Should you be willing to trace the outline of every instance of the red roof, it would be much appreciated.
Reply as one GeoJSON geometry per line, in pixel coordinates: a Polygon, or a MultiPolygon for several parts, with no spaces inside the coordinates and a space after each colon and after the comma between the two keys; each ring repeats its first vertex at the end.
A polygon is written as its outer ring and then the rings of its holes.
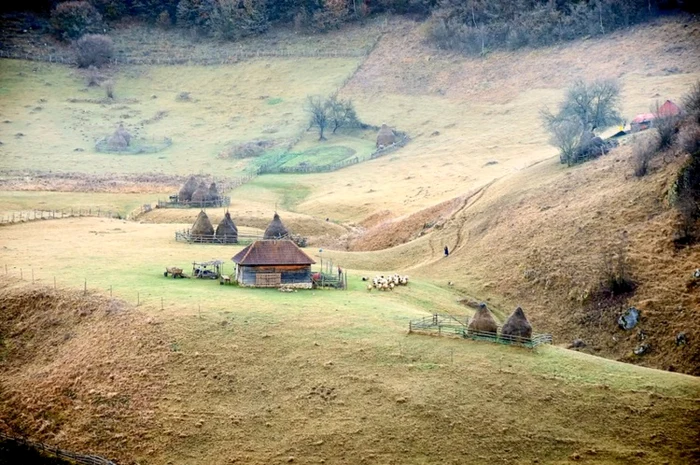
{"type": "Polygon", "coordinates": [[[232,261],[240,265],[254,266],[261,265],[308,265],[317,263],[303,252],[295,243],[290,240],[262,240],[253,243],[242,250],[232,258],[232,261]]]}
{"type": "Polygon", "coordinates": [[[649,122],[655,119],[655,115],[652,113],[643,113],[645,114],[640,114],[635,117],[631,122],[632,123],[640,123],[649,122]]]}
{"type": "Polygon", "coordinates": [[[658,112],[659,116],[673,116],[680,115],[681,111],[680,107],[673,102],[668,99],[660,108],[659,106],[658,112]]]}

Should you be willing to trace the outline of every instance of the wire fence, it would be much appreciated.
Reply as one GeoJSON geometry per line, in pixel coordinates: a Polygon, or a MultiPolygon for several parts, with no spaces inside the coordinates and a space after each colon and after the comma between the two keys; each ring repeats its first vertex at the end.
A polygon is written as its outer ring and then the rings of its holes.
{"type": "Polygon", "coordinates": [[[298,174],[328,172],[334,171],[363,162],[379,158],[395,151],[404,146],[411,140],[407,134],[399,133],[400,139],[396,142],[388,146],[379,148],[369,155],[360,157],[356,156],[339,162],[321,165],[301,164],[297,166],[286,167],[278,165],[288,153],[286,153],[258,168],[258,174],[287,174],[291,173],[298,174]]]}
{"type": "Polygon", "coordinates": [[[81,465],[116,465],[116,463],[100,456],[80,454],[64,450],[54,446],[49,445],[22,437],[11,436],[0,432],[0,438],[7,441],[39,451],[45,454],[53,456],[60,459],[67,459],[74,463],[81,465]]]}
{"type": "Polygon", "coordinates": [[[67,218],[80,217],[99,217],[117,219],[124,219],[124,215],[118,212],[111,210],[107,210],[100,207],[89,208],[68,208],[53,210],[24,210],[4,212],[0,215],[0,224],[12,224],[36,221],[67,218]]]}
{"type": "Polygon", "coordinates": [[[434,313],[432,316],[416,320],[409,321],[409,333],[416,332],[420,332],[448,336],[455,336],[467,339],[477,340],[508,345],[513,345],[532,348],[545,344],[552,344],[553,339],[551,334],[534,334],[529,338],[502,334],[500,325],[496,333],[479,331],[472,330],[468,328],[469,318],[465,316],[463,321],[459,318],[451,315],[434,313]]]}
{"type": "MultiPolygon", "coordinates": [[[[374,47],[365,50],[353,51],[326,51],[312,50],[308,51],[296,50],[245,50],[229,51],[218,53],[211,53],[206,56],[135,57],[124,55],[117,56],[110,60],[110,64],[115,65],[199,65],[208,66],[234,64],[242,61],[259,58],[359,58],[367,56],[374,47]]],[[[39,54],[9,50],[0,50],[0,58],[15,59],[71,65],[77,65],[75,57],[69,53],[39,54]]]]}

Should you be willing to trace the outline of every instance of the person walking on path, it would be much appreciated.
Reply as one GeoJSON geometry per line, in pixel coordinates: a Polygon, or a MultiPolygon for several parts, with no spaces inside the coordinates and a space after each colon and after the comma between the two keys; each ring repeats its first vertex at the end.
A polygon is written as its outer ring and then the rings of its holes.
{"type": "Polygon", "coordinates": [[[449,251],[448,246],[445,246],[444,249],[444,256],[447,257],[449,256],[449,251]]]}

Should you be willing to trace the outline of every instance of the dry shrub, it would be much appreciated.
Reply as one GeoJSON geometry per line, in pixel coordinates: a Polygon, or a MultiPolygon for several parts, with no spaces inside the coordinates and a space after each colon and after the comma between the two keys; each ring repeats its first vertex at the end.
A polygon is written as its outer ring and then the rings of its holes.
{"type": "Polygon", "coordinates": [[[103,87],[105,91],[106,96],[111,99],[114,99],[114,82],[110,80],[103,83],[103,87]]]}
{"type": "Polygon", "coordinates": [[[660,144],[659,142],[659,138],[656,134],[652,134],[648,137],[638,138],[635,142],[632,149],[633,157],[634,173],[636,177],[644,177],[648,172],[649,164],[656,153],[658,153],[660,144]]]}
{"type": "Polygon", "coordinates": [[[690,154],[694,154],[700,152],[700,126],[696,123],[692,122],[683,126],[679,132],[677,140],[677,144],[681,149],[690,154]]]}
{"type": "Polygon", "coordinates": [[[252,141],[246,142],[234,145],[228,149],[223,151],[220,155],[221,158],[231,158],[236,159],[256,157],[263,154],[265,150],[274,145],[272,141],[266,140],[254,140],[252,141]]]}
{"type": "Polygon", "coordinates": [[[684,110],[690,119],[694,120],[695,123],[700,123],[700,81],[697,81],[686,95],[683,97],[682,104],[684,110]]]}
{"type": "Polygon", "coordinates": [[[631,275],[627,253],[627,237],[624,233],[616,247],[604,251],[602,256],[600,273],[601,277],[599,292],[603,297],[613,297],[623,295],[631,292],[636,289],[636,284],[631,275]]]}
{"type": "Polygon", "coordinates": [[[94,67],[98,68],[107,64],[113,58],[114,52],[114,46],[111,38],[100,34],[86,34],[75,42],[75,48],[77,63],[79,67],[83,68],[94,67]]]}
{"type": "Polygon", "coordinates": [[[84,75],[86,82],[87,87],[95,87],[99,86],[104,79],[104,77],[95,66],[91,66],[85,71],[84,75]]]}

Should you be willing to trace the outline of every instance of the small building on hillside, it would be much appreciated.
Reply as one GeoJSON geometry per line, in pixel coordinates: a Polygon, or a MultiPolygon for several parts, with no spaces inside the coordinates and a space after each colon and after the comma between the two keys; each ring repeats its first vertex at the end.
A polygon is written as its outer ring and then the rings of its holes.
{"type": "Polygon", "coordinates": [[[308,289],[312,288],[311,265],[316,263],[291,240],[259,240],[248,246],[235,255],[232,260],[236,265],[235,278],[239,285],[253,287],[278,287],[283,286],[308,289]]]}
{"type": "Polygon", "coordinates": [[[637,132],[642,131],[648,129],[652,127],[655,116],[653,113],[645,113],[637,115],[630,123],[631,132],[637,132]]]}
{"type": "Polygon", "coordinates": [[[670,100],[666,100],[662,105],[657,107],[656,113],[645,113],[637,115],[631,122],[631,132],[637,132],[648,129],[654,126],[654,120],[657,118],[675,117],[681,115],[682,111],[680,107],[670,100]]]}

